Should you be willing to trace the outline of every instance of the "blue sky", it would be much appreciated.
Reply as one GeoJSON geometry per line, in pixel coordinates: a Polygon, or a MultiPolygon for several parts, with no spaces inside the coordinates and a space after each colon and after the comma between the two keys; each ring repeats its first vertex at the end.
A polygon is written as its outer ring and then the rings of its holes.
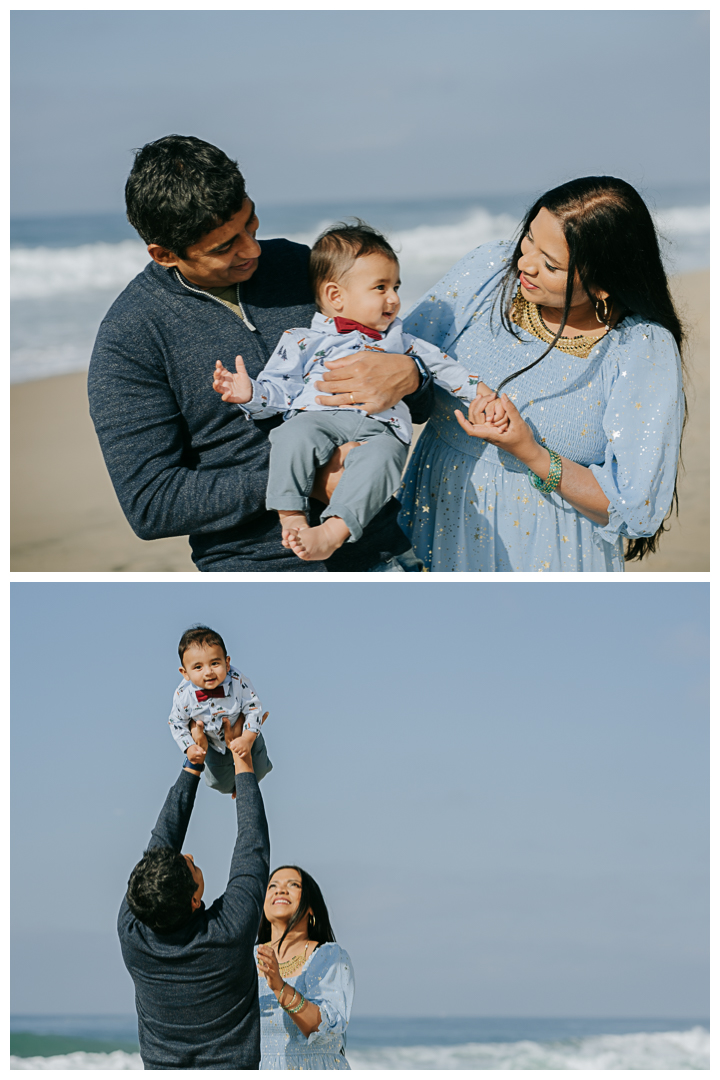
{"type": "Polygon", "coordinates": [[[709,173],[709,11],[130,11],[16,11],[12,13],[13,211],[22,214],[121,210],[132,149],[170,132],[197,135],[219,145],[239,161],[258,203],[539,192],[574,175],[614,173],[651,192],[667,185],[706,184],[709,173]]]}
{"type": "MultiPolygon", "coordinates": [[[[12,822],[13,1010],[19,1012],[133,1012],[132,988],[119,954],[113,926],[126,883],[182,760],[165,722],[179,674],[175,643],[188,625],[205,621],[223,633],[234,663],[250,676],[270,714],[265,734],[275,769],[261,784],[270,824],[273,863],[298,862],[317,878],[329,902],[338,938],[354,958],[358,1014],[416,1015],[700,1017],[707,1014],[708,704],[708,585],[692,583],[423,583],[414,587],[295,583],[15,583],[12,588],[12,822]]],[[[204,870],[209,901],[224,890],[234,833],[232,802],[201,785],[186,847],[204,870]]]]}

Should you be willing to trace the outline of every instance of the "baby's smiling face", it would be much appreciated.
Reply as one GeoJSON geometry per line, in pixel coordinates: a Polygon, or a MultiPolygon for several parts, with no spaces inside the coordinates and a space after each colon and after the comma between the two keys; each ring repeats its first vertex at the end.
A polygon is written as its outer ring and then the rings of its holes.
{"type": "Polygon", "coordinates": [[[356,259],[353,265],[342,277],[339,283],[328,288],[323,299],[323,314],[348,318],[381,332],[386,331],[400,311],[401,304],[398,294],[400,283],[398,262],[381,253],[374,252],[356,259]]]}
{"type": "Polygon", "coordinates": [[[183,657],[183,666],[179,669],[182,675],[196,686],[204,690],[212,689],[221,684],[227,675],[231,657],[225,656],[221,645],[192,645],[185,650],[183,657]]]}

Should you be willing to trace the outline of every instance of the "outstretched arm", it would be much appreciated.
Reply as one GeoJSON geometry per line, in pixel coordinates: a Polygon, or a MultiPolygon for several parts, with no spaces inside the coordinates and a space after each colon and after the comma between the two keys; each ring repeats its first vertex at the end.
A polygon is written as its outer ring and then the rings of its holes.
{"type": "Polygon", "coordinates": [[[148,849],[156,847],[168,847],[181,852],[193,808],[198,785],[200,773],[184,768],[169,793],[151,835],[148,849]]]}
{"type": "Polygon", "coordinates": [[[263,802],[252,767],[251,748],[242,736],[243,719],[241,715],[232,728],[226,718],[223,725],[226,745],[232,754],[235,768],[235,803],[237,819],[237,838],[232,858],[227,888],[221,900],[220,914],[228,934],[234,939],[247,936],[251,944],[255,942],[269,875],[269,837],[263,802]]]}

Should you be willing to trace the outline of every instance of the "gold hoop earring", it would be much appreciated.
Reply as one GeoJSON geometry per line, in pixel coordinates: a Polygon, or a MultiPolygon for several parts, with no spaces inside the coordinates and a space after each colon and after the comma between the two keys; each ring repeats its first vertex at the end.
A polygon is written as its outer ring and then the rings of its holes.
{"type": "Polygon", "coordinates": [[[609,309],[607,299],[603,299],[602,301],[598,298],[595,303],[595,312],[597,321],[602,325],[604,325],[609,329],[609,309]],[[601,318],[600,311],[600,306],[601,302],[603,306],[603,313],[601,318]]]}
{"type": "Polygon", "coordinates": [[[311,913],[311,914],[308,921],[308,925],[310,928],[314,928],[315,924],[315,919],[314,914],[311,913]]]}

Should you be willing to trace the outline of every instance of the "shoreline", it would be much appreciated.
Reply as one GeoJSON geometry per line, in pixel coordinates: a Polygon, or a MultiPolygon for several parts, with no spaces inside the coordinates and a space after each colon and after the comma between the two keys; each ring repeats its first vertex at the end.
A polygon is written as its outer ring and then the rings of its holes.
{"type": "MultiPolygon", "coordinates": [[[[97,572],[120,573],[196,572],[186,536],[143,542],[134,535],[121,511],[108,476],[89,415],[86,394],[86,371],[11,385],[11,572],[97,572]]],[[[686,388],[689,416],[683,442],[683,466],[679,478],[680,518],[672,518],[657,553],[626,567],[626,572],[709,572],[709,269],[671,278],[671,286],[680,314],[688,328],[687,366],[689,378],[686,388]]]]}

